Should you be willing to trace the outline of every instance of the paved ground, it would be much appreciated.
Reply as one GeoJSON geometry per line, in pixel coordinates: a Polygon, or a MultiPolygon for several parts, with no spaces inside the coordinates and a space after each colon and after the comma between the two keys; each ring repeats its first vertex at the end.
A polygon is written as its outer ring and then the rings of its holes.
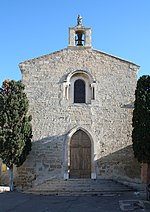
{"type": "Polygon", "coordinates": [[[141,193],[131,192],[123,192],[119,194],[117,193],[106,193],[102,195],[92,196],[50,196],[38,195],[28,194],[16,192],[5,192],[0,194],[0,212],[110,212],[133,211],[145,211],[150,212],[150,204],[147,202],[145,202],[145,195],[141,193]]]}

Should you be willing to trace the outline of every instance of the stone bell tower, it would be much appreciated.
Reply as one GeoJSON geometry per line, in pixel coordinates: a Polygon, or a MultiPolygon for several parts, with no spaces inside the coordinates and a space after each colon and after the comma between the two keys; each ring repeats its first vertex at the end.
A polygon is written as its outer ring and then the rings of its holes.
{"type": "Polygon", "coordinates": [[[77,20],[77,26],[69,28],[69,43],[68,47],[86,47],[90,48],[92,47],[91,38],[91,28],[85,28],[82,24],[82,18],[79,14],[77,20]]]}

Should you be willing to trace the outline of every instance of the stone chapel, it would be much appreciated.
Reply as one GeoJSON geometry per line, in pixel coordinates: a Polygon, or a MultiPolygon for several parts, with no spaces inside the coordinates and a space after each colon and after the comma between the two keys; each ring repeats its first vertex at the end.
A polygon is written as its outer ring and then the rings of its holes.
{"type": "Polygon", "coordinates": [[[91,28],[85,27],[82,23],[82,17],[78,15],[77,26],[69,28],[69,40],[68,47],[61,50],[20,63],[19,66],[22,73],[22,80],[25,86],[30,108],[28,112],[32,115],[33,137],[33,141],[32,150],[26,161],[21,167],[17,169],[16,179],[18,184],[33,186],[52,180],[58,179],[62,180],[79,179],[83,178],[88,179],[116,179],[132,181],[138,181],[140,178],[140,170],[139,165],[134,158],[132,148],[132,115],[134,104],[134,96],[137,80],[137,73],[139,66],[134,63],[107,53],[92,48],[92,39],[91,28]]]}

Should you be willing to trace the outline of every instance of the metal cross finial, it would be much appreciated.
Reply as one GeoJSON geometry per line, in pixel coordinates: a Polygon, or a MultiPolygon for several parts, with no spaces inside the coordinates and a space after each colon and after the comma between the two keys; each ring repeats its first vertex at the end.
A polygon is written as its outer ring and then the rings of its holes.
{"type": "Polygon", "coordinates": [[[77,25],[82,25],[82,16],[80,15],[78,15],[77,21],[77,25]]]}

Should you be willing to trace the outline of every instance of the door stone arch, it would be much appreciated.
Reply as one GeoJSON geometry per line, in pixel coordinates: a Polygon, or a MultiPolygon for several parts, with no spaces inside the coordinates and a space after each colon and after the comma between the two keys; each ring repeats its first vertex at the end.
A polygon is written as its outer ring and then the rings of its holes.
{"type": "Polygon", "coordinates": [[[75,178],[87,178],[96,179],[96,170],[94,158],[94,143],[91,134],[86,130],[80,127],[76,127],[69,131],[67,135],[65,142],[64,162],[64,179],[75,178]]]}

